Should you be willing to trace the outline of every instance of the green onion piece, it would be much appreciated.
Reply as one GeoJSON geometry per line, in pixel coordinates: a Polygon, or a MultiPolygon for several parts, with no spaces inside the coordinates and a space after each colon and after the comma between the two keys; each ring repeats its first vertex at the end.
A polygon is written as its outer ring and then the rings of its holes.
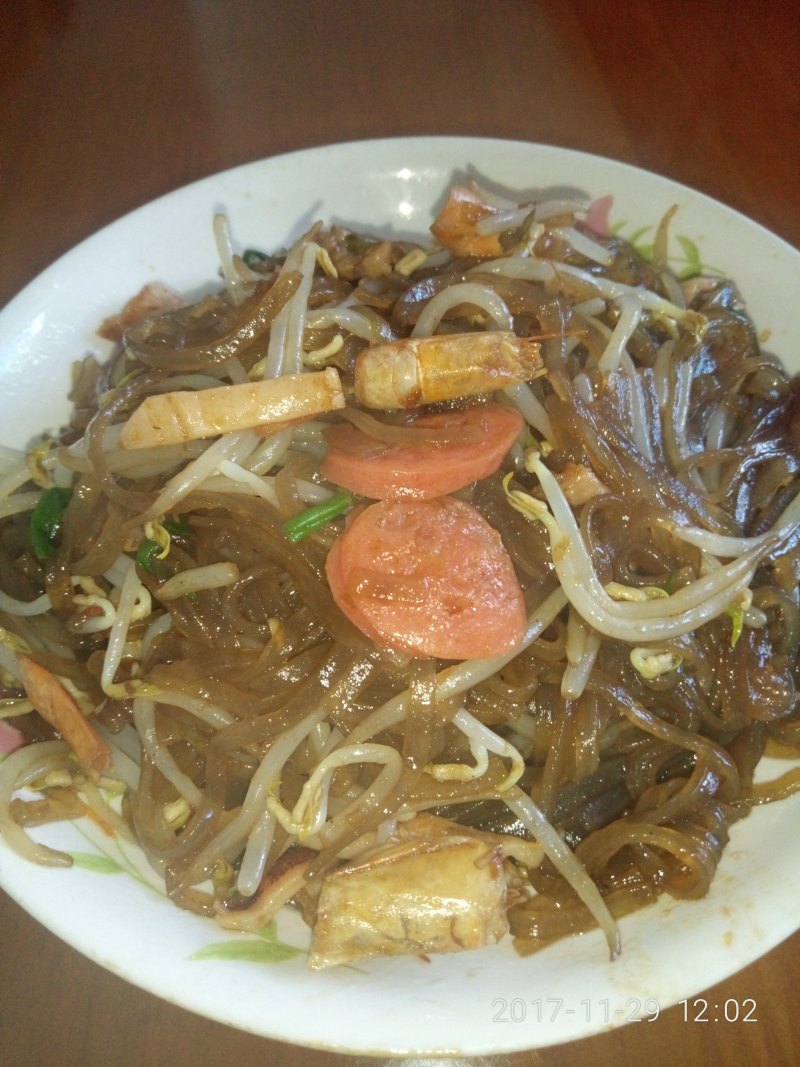
{"type": "Polygon", "coordinates": [[[298,542],[323,527],[329,522],[350,510],[356,501],[356,496],[347,490],[341,489],[335,492],[332,497],[325,501],[311,507],[283,523],[281,528],[287,538],[294,542],[298,542]]]}
{"type": "Polygon", "coordinates": [[[44,492],[32,514],[30,524],[30,536],[33,552],[39,560],[46,560],[55,553],[54,540],[62,524],[64,512],[72,496],[71,488],[52,487],[44,492]]]}
{"type": "Polygon", "coordinates": [[[258,264],[268,260],[268,255],[255,249],[249,248],[243,252],[242,257],[243,261],[248,267],[252,268],[258,264]]]}
{"type": "Polygon", "coordinates": [[[732,621],[731,648],[735,648],[743,630],[744,612],[740,603],[726,609],[726,613],[729,615],[732,621]]]}
{"type": "Polygon", "coordinates": [[[160,561],[158,557],[162,551],[162,547],[156,540],[146,539],[140,543],[136,556],[136,563],[149,573],[155,575],[160,561]]]}
{"type": "Polygon", "coordinates": [[[184,538],[188,538],[192,536],[192,529],[187,524],[177,521],[169,521],[162,524],[165,530],[169,533],[171,537],[184,538]]]}

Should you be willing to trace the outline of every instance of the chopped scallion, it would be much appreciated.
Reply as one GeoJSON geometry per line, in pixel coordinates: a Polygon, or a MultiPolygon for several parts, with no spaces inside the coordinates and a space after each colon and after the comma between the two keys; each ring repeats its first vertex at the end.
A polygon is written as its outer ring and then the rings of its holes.
{"type": "Polygon", "coordinates": [[[30,525],[30,536],[33,552],[39,560],[46,560],[55,553],[54,541],[63,521],[63,515],[72,495],[72,489],[60,487],[51,487],[44,492],[32,514],[30,525]]]}
{"type": "Polygon", "coordinates": [[[294,542],[298,542],[320,529],[332,520],[350,510],[356,501],[356,496],[347,490],[339,489],[329,499],[311,507],[283,523],[282,529],[287,538],[294,542]]]}
{"type": "Polygon", "coordinates": [[[735,648],[743,630],[744,616],[744,611],[740,603],[726,608],[726,613],[730,616],[732,624],[731,643],[731,648],[735,648]]]}
{"type": "Polygon", "coordinates": [[[169,533],[171,537],[180,538],[188,538],[192,536],[192,529],[187,524],[177,521],[167,521],[162,524],[165,530],[169,533]]]}
{"type": "Polygon", "coordinates": [[[268,255],[255,249],[249,248],[243,252],[242,257],[243,261],[248,267],[252,268],[259,264],[268,260],[268,255]]]}
{"type": "Polygon", "coordinates": [[[150,539],[145,539],[140,543],[136,556],[136,563],[149,573],[158,577],[157,572],[160,554],[162,553],[162,547],[157,541],[150,539]]]}

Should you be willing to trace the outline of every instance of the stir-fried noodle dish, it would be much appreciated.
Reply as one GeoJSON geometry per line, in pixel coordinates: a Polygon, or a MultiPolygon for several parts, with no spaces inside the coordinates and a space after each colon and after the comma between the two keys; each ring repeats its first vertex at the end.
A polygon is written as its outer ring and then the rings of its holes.
{"type": "Polygon", "coordinates": [[[86,816],[141,848],[176,904],[238,931],[260,931],[288,903],[310,925],[313,968],[376,956],[476,949],[510,935],[521,954],[598,925],[616,955],[618,918],[665,895],[693,899],[707,894],[734,821],[798,789],[797,769],[753,781],[761,758],[800,756],[796,668],[800,628],[800,404],[797,384],[764,352],[733,281],[709,275],[679,276],[668,265],[669,215],[659,225],[648,259],[600,225],[588,203],[553,198],[519,205],[470,183],[451,190],[424,244],[316,225],[287,251],[235,253],[225,218],[213,222],[224,277],[213,294],[191,304],[163,284],[148,285],[98,330],[115,344],[107,363],[88,356],[74,368],[70,425],[3,459],[0,569],[1,683],[0,833],[7,845],[39,865],[68,866],[71,857],[37,841],[36,825],[86,816]]]}

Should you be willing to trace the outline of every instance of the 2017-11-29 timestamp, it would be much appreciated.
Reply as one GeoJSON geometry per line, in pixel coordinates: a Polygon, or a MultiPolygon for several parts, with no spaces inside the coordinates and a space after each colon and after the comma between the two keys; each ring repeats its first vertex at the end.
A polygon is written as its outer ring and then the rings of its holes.
{"type": "Polygon", "coordinates": [[[683,1014],[684,1022],[705,1023],[736,1022],[749,1023],[758,1022],[756,999],[751,998],[744,998],[740,1000],[731,997],[719,1002],[709,1001],[701,996],[690,999],[684,999],[678,1002],[683,1014]]]}
{"type": "Polygon", "coordinates": [[[624,1003],[614,1004],[607,998],[597,999],[585,998],[573,1003],[561,997],[538,998],[529,1000],[521,997],[503,998],[497,997],[492,1002],[492,1021],[498,1023],[523,1023],[527,1021],[552,1024],[567,1018],[574,1018],[590,1024],[597,1023],[657,1021],[662,1007],[657,999],[629,997],[624,1003]]]}
{"type": "MultiPolygon", "coordinates": [[[[662,1013],[662,1006],[656,998],[629,998],[623,1003],[614,1004],[607,998],[598,999],[586,998],[574,1003],[560,997],[529,999],[520,997],[504,998],[497,997],[492,1002],[492,1021],[498,1023],[555,1023],[568,1017],[588,1023],[605,1023],[656,1022],[662,1013]]],[[[753,1023],[758,1021],[757,1002],[752,998],[730,998],[717,1002],[701,997],[679,1000],[678,1005],[684,1022],[701,1023],[753,1023]]]]}

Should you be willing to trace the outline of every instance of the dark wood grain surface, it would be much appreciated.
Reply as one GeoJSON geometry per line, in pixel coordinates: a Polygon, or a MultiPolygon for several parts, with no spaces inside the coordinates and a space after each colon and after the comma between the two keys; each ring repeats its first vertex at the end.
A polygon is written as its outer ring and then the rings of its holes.
{"type": "MultiPolygon", "coordinates": [[[[687,183],[750,215],[793,244],[800,245],[800,10],[795,0],[717,2],[658,0],[539,2],[520,0],[409,0],[405,2],[234,0],[9,0],[0,11],[0,307],[69,247],[123,213],[196,178],[251,160],[311,145],[382,136],[461,134],[507,137],[577,148],[627,161],[687,183]]],[[[328,1065],[343,1058],[271,1042],[206,1021],[125,984],[63,945],[0,893],[0,1061],[5,1065],[230,1064],[328,1065]]],[[[681,1008],[669,1009],[655,1024],[640,1023],[577,1043],[488,1060],[456,1061],[555,1067],[691,1063],[786,1064],[800,1062],[795,1016],[800,986],[800,934],[709,993],[710,1000],[755,998],[760,1021],[754,1024],[684,1023],[681,1008]]]]}

